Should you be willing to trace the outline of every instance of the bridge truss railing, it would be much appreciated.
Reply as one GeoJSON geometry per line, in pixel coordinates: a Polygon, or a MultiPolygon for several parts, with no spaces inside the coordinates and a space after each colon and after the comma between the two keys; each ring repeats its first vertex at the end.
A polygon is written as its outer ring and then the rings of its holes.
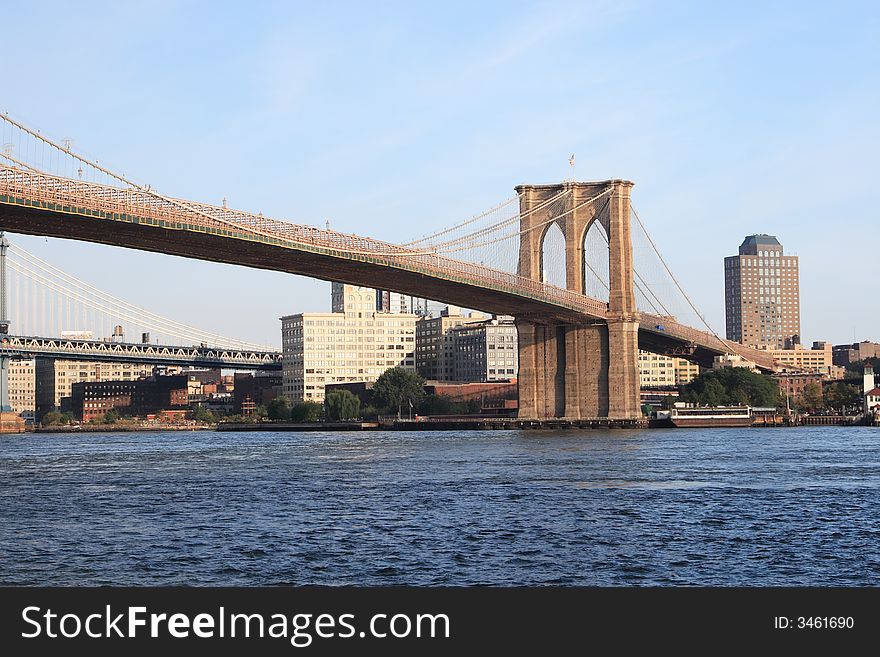
{"type": "Polygon", "coordinates": [[[744,345],[725,340],[709,332],[700,330],[677,322],[674,318],[642,313],[641,318],[642,325],[648,328],[655,328],[659,332],[666,333],[678,339],[687,341],[693,344],[732,354],[736,354],[766,369],[771,369],[775,366],[773,356],[768,352],[748,347],[744,345]]]}
{"type": "Polygon", "coordinates": [[[223,363],[229,365],[256,367],[280,363],[282,355],[278,352],[256,352],[241,350],[218,349],[207,347],[187,347],[78,340],[39,337],[5,336],[0,344],[0,355],[51,355],[73,359],[87,357],[93,360],[109,360],[129,359],[150,362],[187,362],[194,361],[223,363]]]}
{"type": "MultiPolygon", "coordinates": [[[[300,225],[226,208],[165,197],[145,189],[135,187],[125,188],[60,177],[14,167],[0,166],[0,196],[6,195],[12,202],[27,205],[46,204],[70,213],[93,212],[105,217],[147,222],[162,226],[178,224],[188,229],[316,250],[345,259],[358,259],[536,299],[601,318],[607,317],[608,307],[606,302],[555,286],[475,263],[453,259],[429,250],[419,250],[359,236],[300,225]]],[[[676,322],[673,318],[642,314],[643,326],[664,325],[664,331],[672,336],[728,353],[737,353],[764,366],[773,361],[768,354],[723,340],[713,334],[676,322]]]]}
{"type": "Polygon", "coordinates": [[[348,259],[365,259],[389,266],[414,271],[478,286],[522,295],[602,318],[607,317],[607,303],[575,292],[482,265],[453,259],[428,250],[419,250],[359,236],[295,224],[235,210],[166,197],[145,188],[131,187],[125,188],[54,176],[37,171],[0,165],[0,195],[22,200],[25,205],[51,204],[75,215],[80,209],[116,218],[166,224],[182,224],[188,229],[320,250],[329,254],[348,259]]]}

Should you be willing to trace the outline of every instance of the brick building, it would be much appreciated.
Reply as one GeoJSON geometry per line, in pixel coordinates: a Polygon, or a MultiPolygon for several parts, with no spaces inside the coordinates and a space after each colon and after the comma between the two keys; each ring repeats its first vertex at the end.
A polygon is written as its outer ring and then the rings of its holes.
{"type": "Polygon", "coordinates": [[[148,379],[129,381],[124,380],[74,383],[71,387],[70,410],[79,419],[85,422],[104,415],[112,409],[123,416],[143,416],[157,413],[161,411],[186,410],[188,401],[187,379],[185,375],[152,377],[148,379]]]}
{"type": "Polygon", "coordinates": [[[261,405],[266,406],[276,397],[282,394],[283,377],[280,371],[257,371],[256,375],[249,373],[234,373],[233,412],[243,414],[247,410],[253,411],[255,407],[261,405]]]}
{"type": "Polygon", "coordinates": [[[790,400],[794,400],[802,395],[807,385],[816,384],[821,388],[823,376],[821,374],[813,372],[814,373],[778,373],[773,375],[773,379],[777,384],[783,397],[787,395],[790,400]]]}

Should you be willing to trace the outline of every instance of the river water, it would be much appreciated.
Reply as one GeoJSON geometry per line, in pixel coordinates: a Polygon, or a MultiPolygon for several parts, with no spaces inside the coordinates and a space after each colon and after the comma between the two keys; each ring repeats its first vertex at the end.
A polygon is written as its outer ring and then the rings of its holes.
{"type": "Polygon", "coordinates": [[[880,428],[801,427],[797,428],[554,432],[546,431],[295,433],[233,433],[49,434],[0,437],[0,583],[32,585],[397,585],[880,585],[880,428]]]}

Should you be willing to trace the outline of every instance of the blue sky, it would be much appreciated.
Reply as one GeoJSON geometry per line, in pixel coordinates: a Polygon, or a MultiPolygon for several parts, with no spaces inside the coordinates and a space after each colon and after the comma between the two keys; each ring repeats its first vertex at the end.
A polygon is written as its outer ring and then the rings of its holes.
{"type": "MultiPolygon", "coordinates": [[[[733,254],[746,234],[775,233],[789,253],[801,256],[802,333],[805,340],[880,339],[880,306],[872,301],[874,233],[877,224],[880,75],[880,10],[876,3],[525,2],[253,2],[1,2],[4,58],[0,108],[53,136],[73,138],[74,147],[167,194],[220,203],[286,219],[399,241],[459,221],[510,196],[517,183],[559,181],[568,175],[568,155],[576,153],[579,179],[627,178],[635,181],[634,203],[683,285],[718,331],[724,331],[722,257],[733,254]]],[[[66,241],[12,236],[21,246],[97,286],[169,317],[240,338],[280,344],[280,315],[329,308],[329,284],[304,278],[66,241]]]]}

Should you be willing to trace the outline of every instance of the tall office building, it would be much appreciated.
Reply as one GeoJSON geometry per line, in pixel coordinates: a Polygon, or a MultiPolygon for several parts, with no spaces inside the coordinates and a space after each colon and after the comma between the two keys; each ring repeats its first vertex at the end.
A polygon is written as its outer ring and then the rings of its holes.
{"type": "Polygon", "coordinates": [[[768,346],[775,349],[783,348],[786,338],[800,334],[798,256],[784,256],[782,246],[774,235],[758,234],[746,237],[739,248],[739,255],[726,257],[724,263],[725,275],[726,327],[727,338],[754,347],[768,346]]]}
{"type": "Polygon", "coordinates": [[[376,289],[333,283],[331,291],[333,313],[303,313],[282,317],[283,377],[283,392],[289,401],[295,403],[305,401],[324,402],[325,383],[374,381],[389,368],[396,366],[415,371],[415,342],[416,314],[377,312],[376,289]]]}

